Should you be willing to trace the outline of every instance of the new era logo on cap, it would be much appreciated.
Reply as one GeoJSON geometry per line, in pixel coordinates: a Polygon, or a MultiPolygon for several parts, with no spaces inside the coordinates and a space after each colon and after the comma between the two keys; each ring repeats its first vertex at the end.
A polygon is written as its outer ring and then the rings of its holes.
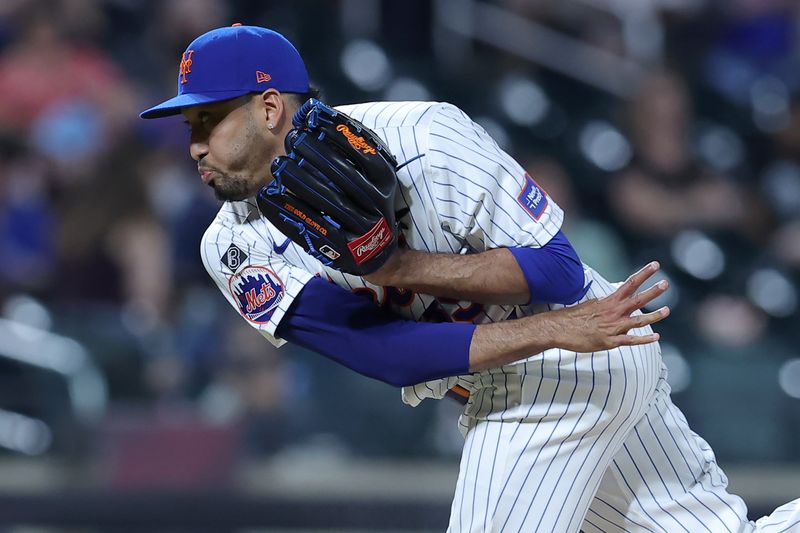
{"type": "Polygon", "coordinates": [[[196,38],[187,48],[180,58],[177,83],[178,95],[141,113],[141,118],[155,118],[178,114],[183,107],[218,102],[234,98],[253,92],[259,93],[270,88],[292,93],[304,93],[309,91],[308,75],[302,58],[293,45],[282,35],[266,28],[250,26],[237,25],[212,30],[196,38]]]}

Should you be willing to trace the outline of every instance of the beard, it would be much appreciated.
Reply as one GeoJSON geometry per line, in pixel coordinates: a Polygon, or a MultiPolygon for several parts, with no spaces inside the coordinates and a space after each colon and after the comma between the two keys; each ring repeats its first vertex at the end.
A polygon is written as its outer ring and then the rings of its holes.
{"type": "Polygon", "coordinates": [[[256,180],[246,177],[229,175],[220,173],[210,184],[214,190],[215,196],[218,200],[225,201],[240,201],[255,195],[260,187],[256,180]]]}

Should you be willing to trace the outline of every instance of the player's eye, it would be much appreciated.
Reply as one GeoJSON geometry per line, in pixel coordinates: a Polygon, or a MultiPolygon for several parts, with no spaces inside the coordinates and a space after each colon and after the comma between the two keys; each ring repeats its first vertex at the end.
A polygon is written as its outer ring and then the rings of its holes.
{"type": "Polygon", "coordinates": [[[207,111],[203,111],[190,119],[185,119],[183,122],[189,131],[191,132],[195,131],[208,130],[212,127],[215,121],[213,115],[207,111]]]}

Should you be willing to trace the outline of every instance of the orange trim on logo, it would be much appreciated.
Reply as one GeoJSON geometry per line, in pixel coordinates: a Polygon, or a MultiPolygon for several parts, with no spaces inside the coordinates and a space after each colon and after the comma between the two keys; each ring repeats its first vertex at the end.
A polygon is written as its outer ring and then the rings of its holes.
{"type": "Polygon", "coordinates": [[[272,79],[271,75],[268,74],[257,69],[256,73],[256,77],[257,83],[269,82],[272,79]]]}
{"type": "Polygon", "coordinates": [[[377,153],[375,148],[368,143],[363,137],[359,136],[349,130],[348,126],[342,124],[336,125],[336,131],[341,132],[343,136],[347,139],[349,144],[354,148],[361,151],[366,154],[370,154],[374,155],[377,153]]]}
{"type": "Polygon", "coordinates": [[[183,84],[187,83],[187,74],[191,74],[191,67],[193,63],[192,56],[194,52],[193,50],[188,50],[182,54],[182,56],[179,67],[179,73],[181,77],[180,83],[183,84]]]}

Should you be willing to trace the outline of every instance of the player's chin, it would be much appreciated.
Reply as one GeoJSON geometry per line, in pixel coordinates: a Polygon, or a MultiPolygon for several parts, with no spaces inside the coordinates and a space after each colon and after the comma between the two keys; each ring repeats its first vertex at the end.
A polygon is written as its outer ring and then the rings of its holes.
{"type": "Polygon", "coordinates": [[[219,201],[241,201],[254,196],[258,192],[250,187],[243,186],[243,184],[225,184],[211,183],[210,185],[213,187],[215,196],[219,201]]]}

